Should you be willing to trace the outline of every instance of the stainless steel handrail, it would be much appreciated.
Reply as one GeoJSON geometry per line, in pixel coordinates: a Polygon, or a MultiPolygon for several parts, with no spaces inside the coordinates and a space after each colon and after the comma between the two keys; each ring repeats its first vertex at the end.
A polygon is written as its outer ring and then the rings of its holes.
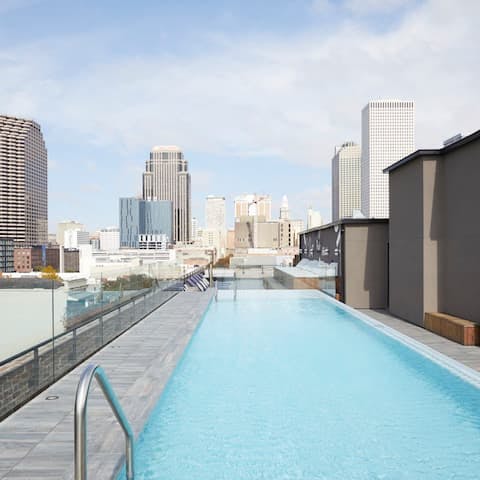
{"type": "Polygon", "coordinates": [[[99,365],[93,364],[89,364],[82,373],[77,389],[75,402],[74,435],[75,463],[75,480],[87,480],[87,406],[89,391],[93,377],[95,377],[115,416],[122,428],[124,432],[126,443],[126,474],[128,480],[134,480],[134,445],[133,447],[134,437],[133,432],[103,369],[99,365]]]}
{"type": "Polygon", "coordinates": [[[215,301],[218,302],[218,282],[216,279],[214,284],[215,292],[215,301]]]}

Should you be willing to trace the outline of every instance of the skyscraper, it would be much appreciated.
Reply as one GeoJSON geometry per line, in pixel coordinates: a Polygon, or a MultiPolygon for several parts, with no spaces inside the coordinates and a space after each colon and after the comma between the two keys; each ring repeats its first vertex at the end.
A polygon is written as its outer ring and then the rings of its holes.
{"type": "Polygon", "coordinates": [[[47,225],[48,221],[48,198],[47,183],[48,167],[47,152],[40,127],[35,121],[0,115],[0,237],[13,239],[18,246],[46,245],[48,241],[47,225]]]}
{"type": "Polygon", "coordinates": [[[310,206],[307,211],[307,229],[308,229],[320,226],[323,224],[323,220],[320,212],[318,211],[313,210],[310,206]]]}
{"type": "Polygon", "coordinates": [[[288,220],[290,217],[288,199],[286,195],[283,195],[280,210],[280,217],[279,215],[280,220],[288,220]]]}
{"type": "Polygon", "coordinates": [[[139,237],[142,235],[165,235],[168,241],[171,241],[172,235],[172,202],[168,201],[147,201],[136,198],[120,198],[119,205],[120,229],[120,247],[135,248],[139,248],[139,237]]]}
{"type": "Polygon", "coordinates": [[[196,241],[198,236],[198,231],[199,227],[198,225],[198,221],[196,217],[192,217],[191,226],[191,239],[194,241],[196,241]]]}
{"type": "Polygon", "coordinates": [[[266,222],[271,220],[271,199],[270,195],[245,194],[235,197],[235,218],[236,220],[243,216],[260,216],[265,217],[266,222]]]}
{"type": "Polygon", "coordinates": [[[225,197],[221,196],[208,195],[206,198],[205,209],[205,225],[206,229],[217,230],[224,232],[226,229],[226,224],[225,201],[225,197]]]}
{"type": "Polygon", "coordinates": [[[389,218],[389,190],[388,175],[383,173],[384,169],[412,152],[415,144],[415,130],[414,101],[386,100],[368,102],[362,111],[362,142],[361,165],[361,211],[368,218],[389,218]]]}
{"type": "Polygon", "coordinates": [[[340,146],[336,146],[332,160],[332,221],[352,217],[354,210],[360,210],[361,206],[361,153],[360,146],[352,142],[346,142],[340,146]]]}
{"type": "Polygon", "coordinates": [[[173,208],[173,229],[172,240],[175,242],[188,242],[191,238],[191,199],[190,176],[188,172],[188,163],[184,158],[182,151],[177,146],[156,146],[152,148],[149,160],[146,161],[146,170],[143,174],[143,199],[148,201],[167,200],[172,202],[173,208]]]}

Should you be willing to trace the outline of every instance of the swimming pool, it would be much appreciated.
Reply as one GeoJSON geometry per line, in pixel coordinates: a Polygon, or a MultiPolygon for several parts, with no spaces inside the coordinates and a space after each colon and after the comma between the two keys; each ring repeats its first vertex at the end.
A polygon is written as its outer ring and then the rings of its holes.
{"type": "Polygon", "coordinates": [[[137,479],[201,480],[299,479],[477,479],[480,466],[480,393],[476,387],[393,338],[374,328],[316,291],[242,291],[234,303],[230,292],[220,292],[219,303],[212,303],[137,442],[135,463],[137,479]]]}

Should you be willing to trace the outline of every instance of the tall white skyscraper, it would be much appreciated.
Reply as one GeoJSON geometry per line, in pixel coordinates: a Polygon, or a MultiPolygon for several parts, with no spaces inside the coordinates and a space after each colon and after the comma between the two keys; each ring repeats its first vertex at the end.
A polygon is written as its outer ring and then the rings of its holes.
{"type": "Polygon", "coordinates": [[[198,228],[199,230],[198,220],[196,217],[192,217],[191,226],[191,237],[193,241],[197,241],[196,240],[198,236],[198,228]]]}
{"type": "Polygon", "coordinates": [[[382,173],[385,168],[413,152],[415,145],[415,114],[413,101],[387,100],[369,102],[362,111],[362,142],[361,165],[361,211],[368,218],[389,218],[389,191],[388,174],[382,173]]]}
{"type": "Polygon", "coordinates": [[[173,231],[172,238],[174,242],[188,242],[191,238],[191,198],[190,175],[188,172],[188,164],[180,148],[175,146],[156,146],[152,148],[149,160],[146,161],[146,172],[143,173],[143,199],[148,201],[165,200],[171,201],[173,206],[173,231]]]}
{"type": "Polygon", "coordinates": [[[206,197],[205,210],[205,223],[206,229],[217,230],[224,232],[226,229],[226,218],[225,201],[225,197],[221,196],[209,195],[206,197]]]}
{"type": "Polygon", "coordinates": [[[309,206],[307,213],[307,229],[308,229],[321,226],[323,224],[323,220],[320,212],[314,210],[310,207],[309,206]]]}
{"type": "Polygon", "coordinates": [[[264,216],[266,221],[271,221],[271,199],[270,195],[245,194],[235,197],[235,218],[236,220],[243,216],[264,216]]]}
{"type": "Polygon", "coordinates": [[[354,210],[360,210],[361,206],[361,153],[360,146],[352,142],[346,142],[340,146],[336,146],[332,160],[332,221],[352,217],[354,210]]]}
{"type": "Polygon", "coordinates": [[[286,195],[283,195],[280,210],[280,220],[288,220],[290,217],[288,199],[286,195]]]}

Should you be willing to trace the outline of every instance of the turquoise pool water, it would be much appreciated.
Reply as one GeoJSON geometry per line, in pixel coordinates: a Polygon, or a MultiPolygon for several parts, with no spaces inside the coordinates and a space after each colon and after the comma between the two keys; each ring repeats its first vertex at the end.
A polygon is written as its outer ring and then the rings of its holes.
{"type": "Polygon", "coordinates": [[[368,325],[340,307],[312,292],[275,291],[241,291],[235,304],[230,292],[221,292],[218,303],[213,303],[171,379],[136,446],[136,479],[200,480],[395,479],[480,479],[480,391],[442,367],[368,325]]]}

